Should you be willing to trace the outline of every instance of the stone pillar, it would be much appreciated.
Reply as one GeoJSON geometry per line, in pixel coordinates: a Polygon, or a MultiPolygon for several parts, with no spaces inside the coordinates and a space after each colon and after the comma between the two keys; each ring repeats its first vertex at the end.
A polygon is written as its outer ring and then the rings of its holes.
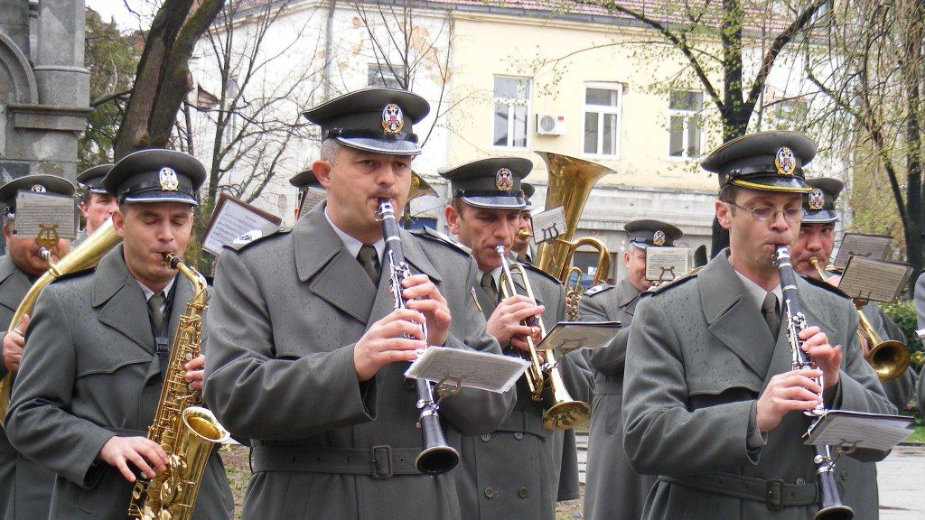
{"type": "Polygon", "coordinates": [[[4,34],[20,49],[27,55],[29,47],[29,22],[28,18],[29,0],[0,0],[0,33],[4,34]]]}
{"type": "Polygon", "coordinates": [[[40,102],[45,105],[70,107],[87,106],[89,102],[89,72],[84,65],[85,20],[85,5],[83,0],[53,1],[45,0],[39,3],[38,24],[38,37],[34,70],[39,91],[40,102]]]}

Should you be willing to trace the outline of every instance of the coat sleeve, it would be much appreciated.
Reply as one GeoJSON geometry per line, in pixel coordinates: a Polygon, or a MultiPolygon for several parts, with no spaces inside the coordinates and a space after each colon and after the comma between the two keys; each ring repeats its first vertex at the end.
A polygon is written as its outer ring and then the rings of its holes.
{"type": "MultiPolygon", "coordinates": [[[[501,394],[468,388],[464,388],[458,393],[444,400],[440,406],[440,413],[459,431],[464,435],[477,435],[491,432],[497,429],[513,408],[516,400],[516,386],[501,394]]],[[[471,258],[468,262],[468,272],[464,283],[459,290],[460,294],[443,294],[444,298],[457,303],[452,315],[453,324],[445,346],[453,348],[470,349],[492,354],[502,355],[501,349],[496,339],[487,334],[485,318],[474,304],[470,304],[471,300],[469,289],[475,286],[478,272],[475,262],[471,258]]]]}
{"type": "Polygon", "coordinates": [[[358,383],[353,358],[354,343],[341,346],[329,352],[317,353],[295,358],[277,357],[274,352],[273,331],[265,295],[249,269],[236,253],[229,251],[222,255],[218,264],[206,327],[208,331],[204,394],[205,401],[223,425],[234,435],[254,439],[277,440],[301,439],[326,430],[375,420],[376,414],[378,376],[364,383],[358,383]],[[312,413],[305,413],[305,396],[337,395],[338,399],[313,399],[312,413]],[[273,421],[267,421],[267,413],[272,413],[273,421]]]}
{"type": "Polygon", "coordinates": [[[109,430],[69,413],[77,371],[77,364],[69,322],[53,285],[43,291],[37,302],[27,334],[27,342],[20,370],[13,388],[10,407],[6,420],[6,432],[15,448],[28,457],[78,485],[87,486],[99,451],[114,434],[109,430]]]}
{"type": "Polygon", "coordinates": [[[0,334],[0,378],[6,377],[8,370],[3,360],[2,353],[2,344],[8,331],[2,331],[0,334]]]}
{"type": "Polygon", "coordinates": [[[624,375],[624,448],[632,466],[640,474],[655,474],[701,473],[751,465],[757,462],[747,448],[747,437],[752,400],[732,402],[691,410],[685,375],[685,366],[679,337],[657,302],[657,297],[643,298],[637,306],[629,336],[627,358],[624,375]]]}

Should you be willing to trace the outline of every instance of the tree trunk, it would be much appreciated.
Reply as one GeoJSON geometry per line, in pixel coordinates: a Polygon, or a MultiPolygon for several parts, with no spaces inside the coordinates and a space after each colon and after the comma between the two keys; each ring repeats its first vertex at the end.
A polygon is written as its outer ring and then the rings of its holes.
{"type": "MultiPolygon", "coordinates": [[[[902,76],[907,98],[905,133],[908,150],[906,158],[907,182],[906,204],[908,224],[905,230],[905,236],[908,262],[917,274],[923,267],[923,235],[925,216],[922,205],[922,114],[921,97],[922,69],[923,16],[925,16],[925,0],[909,0],[909,13],[905,18],[910,22],[904,43],[905,59],[902,64],[903,69],[902,76]]],[[[910,294],[914,289],[917,276],[912,276],[909,281],[910,294]]]]}

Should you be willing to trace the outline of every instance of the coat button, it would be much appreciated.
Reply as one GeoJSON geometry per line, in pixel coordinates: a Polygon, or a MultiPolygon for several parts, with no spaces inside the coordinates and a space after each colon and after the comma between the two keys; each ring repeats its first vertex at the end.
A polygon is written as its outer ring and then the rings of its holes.
{"type": "Polygon", "coordinates": [[[521,487],[519,490],[518,495],[519,493],[520,498],[527,498],[528,494],[528,489],[525,487],[521,487]]]}
{"type": "Polygon", "coordinates": [[[521,432],[515,432],[514,434],[514,438],[518,440],[521,440],[523,437],[523,433],[521,432]]]}
{"type": "Polygon", "coordinates": [[[806,484],[806,480],[804,478],[800,477],[795,480],[795,484],[800,485],[804,485],[806,484]]]}
{"type": "Polygon", "coordinates": [[[841,473],[841,479],[844,481],[848,480],[849,473],[847,470],[843,470],[841,473]]]}
{"type": "Polygon", "coordinates": [[[490,499],[495,495],[495,490],[491,487],[487,487],[484,491],[485,496],[490,499]]]}
{"type": "Polygon", "coordinates": [[[480,437],[482,441],[486,442],[490,441],[491,437],[491,435],[489,434],[484,434],[480,436],[480,437]]]}

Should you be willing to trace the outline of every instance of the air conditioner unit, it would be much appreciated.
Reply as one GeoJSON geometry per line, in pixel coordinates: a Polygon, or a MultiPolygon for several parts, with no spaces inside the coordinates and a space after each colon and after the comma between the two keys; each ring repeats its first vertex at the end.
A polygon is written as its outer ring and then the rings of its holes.
{"type": "Polygon", "coordinates": [[[565,116],[557,114],[536,114],[536,135],[546,135],[557,136],[565,133],[565,116]]]}

